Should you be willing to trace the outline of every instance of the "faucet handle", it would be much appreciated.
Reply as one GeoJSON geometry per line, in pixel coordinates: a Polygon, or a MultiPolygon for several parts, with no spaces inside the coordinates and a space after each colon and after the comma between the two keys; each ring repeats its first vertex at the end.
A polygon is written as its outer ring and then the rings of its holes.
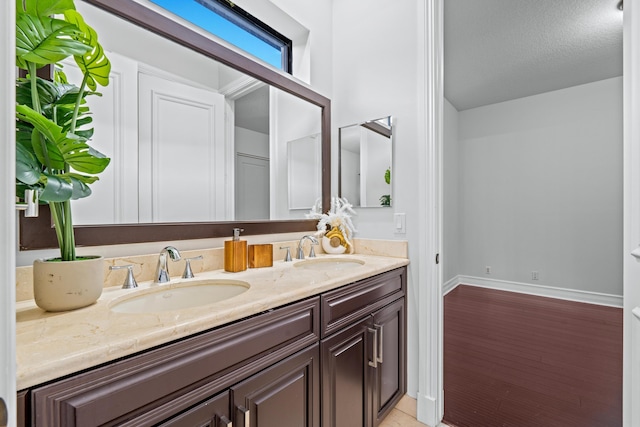
{"type": "Polygon", "coordinates": [[[318,245],[317,241],[316,243],[311,242],[310,251],[308,257],[311,258],[315,258],[316,256],[314,249],[314,246],[318,245]]]}
{"type": "Polygon", "coordinates": [[[194,275],[192,270],[191,267],[190,261],[192,260],[196,260],[203,259],[203,258],[202,254],[198,256],[189,258],[185,258],[186,266],[185,264],[185,269],[183,273],[182,278],[194,278],[194,275]]]}
{"type": "Polygon", "coordinates": [[[122,289],[130,289],[137,288],[138,286],[133,273],[133,265],[129,264],[129,265],[114,266],[110,266],[109,269],[112,270],[128,269],[128,273],[122,286],[122,289]]]}
{"type": "Polygon", "coordinates": [[[284,262],[291,262],[292,260],[292,259],[290,251],[290,247],[286,246],[288,247],[280,247],[280,249],[286,249],[287,251],[284,260],[284,262]]]}

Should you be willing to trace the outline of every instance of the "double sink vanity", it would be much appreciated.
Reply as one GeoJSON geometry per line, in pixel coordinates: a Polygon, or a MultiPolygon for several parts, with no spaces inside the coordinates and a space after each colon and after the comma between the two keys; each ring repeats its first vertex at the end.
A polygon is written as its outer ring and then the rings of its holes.
{"type": "Polygon", "coordinates": [[[245,426],[377,426],[406,391],[406,242],[392,242],[400,251],[382,256],[366,249],[353,255],[321,255],[312,259],[274,262],[273,266],[231,274],[221,269],[198,271],[193,279],[172,278],[171,282],[159,285],[143,280],[135,290],[108,285],[96,305],[64,313],[45,313],[30,300],[17,302],[17,340],[19,425],[52,426],[245,426]]]}

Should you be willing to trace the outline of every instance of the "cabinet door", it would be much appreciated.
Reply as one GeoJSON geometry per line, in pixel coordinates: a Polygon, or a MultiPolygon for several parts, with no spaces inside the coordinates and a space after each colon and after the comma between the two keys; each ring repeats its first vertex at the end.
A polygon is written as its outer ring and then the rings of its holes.
{"type": "Polygon", "coordinates": [[[358,323],[339,332],[334,334],[321,342],[322,364],[322,427],[357,427],[369,425],[371,410],[368,388],[369,384],[369,362],[373,363],[371,338],[375,332],[370,327],[370,317],[367,317],[358,323]]]}
{"type": "Polygon", "coordinates": [[[272,366],[232,387],[235,417],[234,426],[241,427],[320,427],[320,422],[319,406],[320,402],[319,388],[319,350],[316,344],[272,366]]]}
{"type": "Polygon", "coordinates": [[[406,339],[405,302],[403,298],[374,313],[372,326],[376,332],[375,344],[377,347],[374,353],[376,361],[372,370],[372,391],[374,424],[376,427],[388,413],[397,403],[406,391],[406,339]]]}
{"type": "Polygon", "coordinates": [[[160,427],[183,427],[187,426],[194,427],[231,427],[231,423],[229,415],[229,392],[225,391],[197,405],[193,408],[161,424],[160,427]]]}

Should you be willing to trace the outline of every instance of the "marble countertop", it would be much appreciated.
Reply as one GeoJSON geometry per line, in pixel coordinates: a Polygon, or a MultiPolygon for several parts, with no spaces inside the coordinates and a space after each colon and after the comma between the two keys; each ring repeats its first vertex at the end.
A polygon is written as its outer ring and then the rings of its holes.
{"type": "MultiPolygon", "coordinates": [[[[408,258],[356,254],[339,256],[343,259],[349,257],[364,261],[364,265],[350,269],[321,271],[296,268],[297,259],[292,262],[275,261],[273,267],[247,270],[239,273],[229,273],[222,270],[216,270],[198,273],[194,279],[173,278],[169,284],[155,285],[149,282],[141,282],[138,289],[126,290],[116,287],[107,287],[96,304],[78,310],[61,313],[43,312],[32,300],[17,302],[16,307],[16,331],[17,389],[20,390],[168,342],[330,290],[408,264],[408,258]],[[138,314],[115,313],[109,309],[114,303],[153,286],[169,286],[174,283],[207,279],[228,279],[248,282],[250,286],[249,290],[232,298],[212,304],[180,310],[138,314]]],[[[332,257],[326,254],[317,259],[332,257]]]]}

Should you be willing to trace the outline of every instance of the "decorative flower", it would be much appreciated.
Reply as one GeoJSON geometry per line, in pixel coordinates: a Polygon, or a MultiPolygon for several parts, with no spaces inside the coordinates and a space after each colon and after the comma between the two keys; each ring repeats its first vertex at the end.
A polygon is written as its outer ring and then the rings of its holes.
{"type": "Polygon", "coordinates": [[[347,199],[333,196],[331,200],[331,209],[326,213],[322,213],[322,204],[319,198],[306,217],[312,219],[318,219],[317,230],[316,235],[321,236],[325,234],[330,229],[334,227],[340,230],[347,243],[351,246],[351,239],[356,230],[351,220],[351,214],[355,215],[352,204],[349,203],[347,199]]]}

